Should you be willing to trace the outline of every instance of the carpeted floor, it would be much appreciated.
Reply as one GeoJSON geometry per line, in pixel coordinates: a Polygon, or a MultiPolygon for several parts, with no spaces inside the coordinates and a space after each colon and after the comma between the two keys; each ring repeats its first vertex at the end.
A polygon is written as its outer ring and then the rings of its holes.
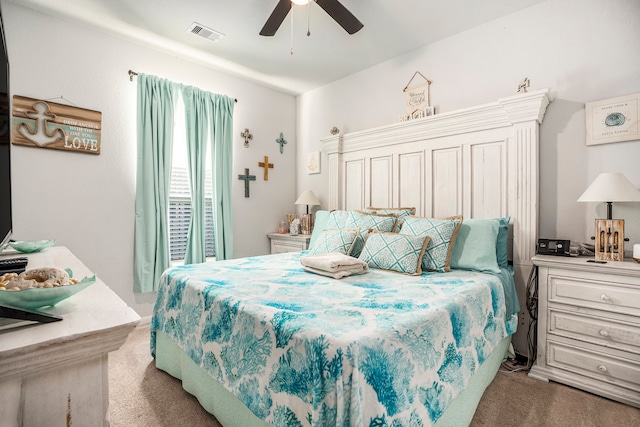
{"type": "MultiPolygon", "coordinates": [[[[472,427],[516,426],[521,427],[559,426],[603,427],[607,426],[623,427],[640,426],[640,409],[635,408],[555,383],[547,383],[529,378],[524,372],[514,373],[499,372],[484,394],[472,423],[472,427]]],[[[215,418],[203,410],[195,398],[183,390],[180,381],[157,369],[149,352],[149,335],[148,324],[135,329],[121,348],[109,355],[110,419],[112,427],[165,427],[186,426],[190,427],[221,426],[215,418]]]]}

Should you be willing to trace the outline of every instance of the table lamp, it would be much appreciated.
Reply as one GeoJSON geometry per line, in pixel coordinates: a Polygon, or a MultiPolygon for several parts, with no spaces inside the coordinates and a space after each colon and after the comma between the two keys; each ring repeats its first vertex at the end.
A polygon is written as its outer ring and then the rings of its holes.
{"type": "Polygon", "coordinates": [[[313,227],[313,217],[309,213],[309,205],[313,206],[320,205],[319,201],[315,194],[310,190],[305,190],[298,198],[295,203],[297,205],[306,205],[306,214],[303,215],[301,219],[301,233],[307,235],[312,233],[313,227]]]}
{"type": "Polygon", "coordinates": [[[601,173],[578,199],[579,202],[607,202],[607,219],[595,219],[595,256],[596,260],[622,261],[624,257],[624,219],[612,219],[612,202],[640,202],[640,193],[622,173],[601,173]]]}

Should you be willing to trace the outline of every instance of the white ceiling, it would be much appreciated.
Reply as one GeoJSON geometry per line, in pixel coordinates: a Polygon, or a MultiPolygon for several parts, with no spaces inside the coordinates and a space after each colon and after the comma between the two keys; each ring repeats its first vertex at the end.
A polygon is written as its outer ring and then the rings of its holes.
{"type": "MultiPolygon", "coordinates": [[[[187,59],[293,94],[298,94],[310,90],[447,37],[533,5],[544,0],[340,0],[364,25],[364,29],[350,36],[317,5],[294,6],[274,37],[263,37],[258,34],[278,0],[11,0],[17,3],[48,14],[84,24],[187,59]],[[225,34],[222,40],[215,43],[187,32],[193,21],[225,34]],[[311,37],[306,36],[308,18],[310,23],[311,37]],[[290,54],[292,40],[294,54],[290,54]],[[293,14],[293,38],[291,29],[293,14]]],[[[135,70],[148,73],[152,70],[135,70]]]]}

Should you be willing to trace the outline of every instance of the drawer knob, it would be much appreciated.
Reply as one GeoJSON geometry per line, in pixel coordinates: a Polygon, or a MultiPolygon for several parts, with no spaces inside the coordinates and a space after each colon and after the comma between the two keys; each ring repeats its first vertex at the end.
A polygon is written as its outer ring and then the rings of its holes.
{"type": "Polygon", "coordinates": [[[600,298],[601,298],[602,301],[606,302],[610,301],[610,297],[608,295],[604,294],[602,294],[600,298]]]}
{"type": "Polygon", "coordinates": [[[606,372],[608,371],[606,366],[602,365],[601,365],[597,367],[600,372],[606,372]]]}
{"type": "Polygon", "coordinates": [[[609,335],[607,330],[602,329],[599,333],[602,337],[607,337],[609,335]]]}

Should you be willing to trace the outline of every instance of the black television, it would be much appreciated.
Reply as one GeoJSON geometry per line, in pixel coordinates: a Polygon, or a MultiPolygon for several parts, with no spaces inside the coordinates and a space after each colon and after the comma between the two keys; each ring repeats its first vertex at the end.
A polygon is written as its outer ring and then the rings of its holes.
{"type": "Polygon", "coordinates": [[[12,231],[11,176],[11,140],[10,136],[11,132],[11,108],[9,84],[9,63],[5,40],[4,27],[2,19],[2,12],[0,8],[0,117],[0,251],[4,249],[11,237],[12,231]]]}

